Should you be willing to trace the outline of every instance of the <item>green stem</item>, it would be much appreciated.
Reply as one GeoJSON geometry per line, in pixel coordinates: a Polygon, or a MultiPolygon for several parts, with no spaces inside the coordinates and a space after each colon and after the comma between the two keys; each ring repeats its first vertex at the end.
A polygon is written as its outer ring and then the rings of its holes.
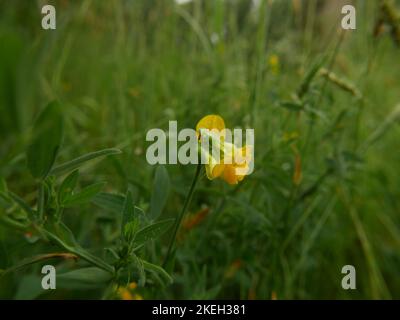
{"type": "Polygon", "coordinates": [[[0,217],[0,223],[10,227],[12,227],[20,231],[24,231],[23,232],[27,230],[28,227],[29,226],[14,220],[9,217],[4,215],[0,217]]]}
{"type": "Polygon", "coordinates": [[[101,259],[95,256],[88,252],[84,249],[78,246],[73,247],[67,244],[62,240],[52,233],[42,228],[41,231],[46,237],[70,253],[74,254],[93,265],[97,266],[97,267],[106,271],[114,275],[115,270],[113,266],[110,265],[101,259]]]}
{"type": "Polygon", "coordinates": [[[200,162],[197,166],[195,174],[191,185],[188,193],[185,199],[185,201],[182,209],[176,221],[174,228],[173,235],[171,238],[168,249],[163,265],[163,267],[165,267],[169,261],[173,246],[174,246],[178,230],[185,214],[188,208],[192,198],[196,184],[197,184],[198,179],[201,169],[201,164],[200,162]]]}

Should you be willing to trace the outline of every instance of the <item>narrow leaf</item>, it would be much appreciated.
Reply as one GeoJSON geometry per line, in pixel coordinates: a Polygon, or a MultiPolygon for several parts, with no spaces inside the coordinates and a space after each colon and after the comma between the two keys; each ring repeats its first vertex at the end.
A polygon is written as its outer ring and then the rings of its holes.
{"type": "Polygon", "coordinates": [[[122,151],[118,149],[114,148],[108,148],[110,149],[105,149],[87,154],[70,161],[55,167],[51,170],[51,174],[58,175],[60,175],[75,169],[83,165],[87,162],[93,160],[97,158],[115,154],[120,154],[122,151]]]}
{"type": "Polygon", "coordinates": [[[121,195],[102,192],[100,192],[93,197],[92,200],[93,203],[101,208],[112,211],[113,212],[119,214],[123,211],[125,200],[125,196],[121,195]]]}
{"type": "Polygon", "coordinates": [[[161,267],[150,263],[146,261],[142,260],[141,259],[144,269],[146,270],[154,273],[158,275],[162,276],[163,279],[166,280],[167,284],[171,284],[173,281],[172,277],[161,267]]]}
{"type": "Polygon", "coordinates": [[[49,253],[47,254],[43,254],[32,257],[26,258],[20,261],[20,262],[13,266],[5,270],[2,274],[3,275],[7,273],[15,271],[32,264],[55,258],[70,259],[76,259],[79,257],[75,255],[70,253],[49,253]]]}
{"type": "Polygon", "coordinates": [[[63,131],[63,121],[61,112],[61,108],[58,102],[50,102],[39,116],[34,125],[33,134],[33,138],[27,152],[27,165],[33,177],[42,179],[46,177],[50,171],[54,163],[61,144],[63,131]]]}
{"type": "Polygon", "coordinates": [[[60,186],[58,195],[59,201],[62,204],[65,200],[67,198],[72,195],[72,193],[77,184],[79,176],[79,171],[75,170],[64,179],[60,186]]]}
{"type": "Polygon", "coordinates": [[[100,192],[106,183],[104,182],[100,182],[91,185],[84,188],[79,192],[71,195],[66,198],[63,203],[65,207],[70,207],[83,204],[89,202],[94,196],[100,192]]]}
{"type": "Polygon", "coordinates": [[[111,274],[99,268],[95,267],[88,267],[66,272],[61,274],[57,274],[57,287],[69,289],[94,289],[105,286],[112,278],[111,274]]]}
{"type": "Polygon", "coordinates": [[[161,235],[168,230],[169,227],[174,223],[175,219],[166,219],[152,224],[139,230],[136,234],[134,242],[134,245],[137,246],[143,245],[143,244],[152,239],[155,239],[161,235]]]}
{"type": "Polygon", "coordinates": [[[35,212],[24,200],[14,193],[10,191],[9,190],[8,195],[15,203],[17,203],[20,207],[20,208],[24,210],[28,215],[28,217],[33,218],[35,214],[35,212]]]}
{"type": "Polygon", "coordinates": [[[134,208],[132,199],[132,195],[130,191],[128,191],[126,195],[126,196],[122,213],[122,223],[121,228],[122,232],[123,232],[125,225],[133,220],[134,220],[134,208]]]}
{"type": "Polygon", "coordinates": [[[80,257],[90,263],[110,273],[114,273],[114,267],[110,265],[101,259],[93,255],[86,250],[79,246],[72,246],[66,243],[53,233],[43,228],[41,228],[40,232],[52,241],[59,246],[76,255],[80,257]]]}
{"type": "Polygon", "coordinates": [[[139,286],[144,286],[146,281],[146,276],[144,268],[143,261],[140,259],[134,254],[132,255],[133,261],[133,262],[138,272],[139,276],[139,283],[138,281],[139,286]]]}
{"type": "Polygon", "coordinates": [[[316,61],[307,72],[299,88],[297,93],[298,97],[302,98],[309,90],[310,85],[317,73],[319,71],[325,60],[325,58],[323,57],[316,60],[316,61]]]}
{"type": "Polygon", "coordinates": [[[124,206],[124,208],[122,212],[122,216],[121,233],[124,239],[130,241],[132,240],[139,226],[139,221],[135,216],[135,209],[133,204],[132,195],[130,191],[128,191],[126,195],[124,206]]]}
{"type": "Polygon", "coordinates": [[[158,166],[156,170],[151,200],[150,207],[150,219],[157,219],[162,212],[166,203],[168,197],[170,185],[170,181],[167,169],[163,166],[158,166]]]}

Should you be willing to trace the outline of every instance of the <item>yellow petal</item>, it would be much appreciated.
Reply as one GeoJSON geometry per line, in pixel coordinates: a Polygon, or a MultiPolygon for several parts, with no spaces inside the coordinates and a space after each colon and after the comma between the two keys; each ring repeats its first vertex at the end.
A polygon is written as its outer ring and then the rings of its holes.
{"type": "Polygon", "coordinates": [[[199,135],[201,129],[207,129],[209,130],[216,129],[222,132],[225,128],[225,124],[223,118],[217,115],[208,115],[204,117],[197,123],[196,127],[196,131],[199,135]]]}
{"type": "Polygon", "coordinates": [[[136,282],[132,282],[128,285],[129,289],[133,290],[137,288],[137,283],[136,282]]]}
{"type": "Polygon", "coordinates": [[[238,183],[238,177],[236,174],[236,170],[234,166],[232,165],[225,165],[225,167],[223,173],[223,179],[229,184],[233,185],[238,183]]]}
{"type": "Polygon", "coordinates": [[[208,179],[212,180],[218,177],[223,173],[224,169],[224,164],[207,164],[205,165],[206,169],[206,174],[208,179]]]}
{"type": "Polygon", "coordinates": [[[120,288],[119,287],[118,292],[122,300],[133,300],[133,296],[130,291],[125,288],[120,288]]]}
{"type": "Polygon", "coordinates": [[[225,165],[223,164],[219,164],[215,165],[212,171],[212,177],[215,178],[219,177],[223,172],[224,170],[225,165]]]}

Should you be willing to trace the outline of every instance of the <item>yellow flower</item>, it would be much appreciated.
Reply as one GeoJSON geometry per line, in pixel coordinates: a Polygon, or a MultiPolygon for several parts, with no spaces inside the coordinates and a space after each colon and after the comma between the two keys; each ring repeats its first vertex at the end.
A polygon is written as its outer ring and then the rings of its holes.
{"type": "Polygon", "coordinates": [[[200,129],[206,129],[210,130],[215,129],[224,132],[225,128],[225,123],[222,117],[221,117],[217,115],[208,115],[204,117],[197,123],[196,128],[196,130],[199,134],[200,129]]]}
{"type": "Polygon", "coordinates": [[[268,59],[268,63],[271,69],[273,74],[275,74],[275,75],[279,73],[280,65],[279,57],[275,54],[271,54],[268,59]]]}
{"type": "Polygon", "coordinates": [[[118,294],[122,300],[134,300],[133,297],[132,293],[126,288],[121,287],[119,288],[118,289],[118,294]]]}
{"type": "Polygon", "coordinates": [[[137,283],[136,282],[132,282],[128,285],[129,289],[133,290],[137,288],[137,283]]]}
{"type": "Polygon", "coordinates": [[[117,290],[119,297],[123,300],[143,300],[143,297],[139,294],[135,293],[134,295],[132,292],[133,291],[137,288],[137,286],[136,282],[132,282],[126,287],[118,287],[118,290],[117,290]]]}
{"type": "Polygon", "coordinates": [[[224,120],[219,115],[207,115],[200,120],[195,128],[200,141],[200,149],[207,161],[205,165],[207,177],[211,180],[216,178],[220,178],[233,185],[243,180],[244,176],[248,174],[249,170],[249,164],[252,160],[252,146],[246,146],[239,148],[232,143],[225,141],[226,136],[226,132],[224,120]],[[212,151],[209,150],[209,144],[204,142],[211,140],[212,151]],[[218,150],[218,156],[216,157],[213,151],[218,150]]]}

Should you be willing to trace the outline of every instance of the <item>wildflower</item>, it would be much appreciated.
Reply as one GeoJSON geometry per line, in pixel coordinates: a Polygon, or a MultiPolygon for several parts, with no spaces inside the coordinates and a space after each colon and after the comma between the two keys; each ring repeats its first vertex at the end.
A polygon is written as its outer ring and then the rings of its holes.
{"type": "Polygon", "coordinates": [[[121,299],[124,300],[133,300],[133,296],[131,292],[126,288],[121,287],[119,288],[118,289],[118,293],[121,299]]]}
{"type": "Polygon", "coordinates": [[[196,127],[196,131],[200,141],[200,149],[206,160],[205,168],[208,179],[212,180],[216,178],[220,178],[233,185],[243,180],[244,176],[250,173],[250,163],[253,159],[252,158],[253,151],[252,146],[245,146],[241,148],[230,142],[226,141],[226,131],[224,121],[219,115],[209,115],[202,118],[198,123],[196,127]],[[208,143],[211,139],[213,152],[210,152],[208,143]],[[217,151],[215,155],[214,151],[217,151]]]}
{"type": "MultiPolygon", "coordinates": [[[[173,248],[176,241],[179,228],[191,201],[201,170],[201,163],[205,164],[207,177],[211,180],[219,177],[230,184],[236,184],[244,178],[244,176],[251,173],[253,169],[253,147],[249,145],[241,148],[230,142],[230,139],[226,139],[225,134],[231,131],[225,129],[224,119],[217,115],[209,115],[204,117],[197,123],[196,130],[196,134],[198,141],[197,149],[201,157],[201,162],[197,162],[196,170],[182,209],[176,221],[163,266],[164,267],[169,263],[173,248]],[[209,141],[211,140],[212,153],[209,149],[209,141]]],[[[254,135],[252,129],[246,129],[246,141],[251,140],[251,144],[254,144],[254,135]]],[[[232,138],[231,134],[226,138],[232,138]]]]}
{"type": "Polygon", "coordinates": [[[278,74],[279,72],[280,65],[279,58],[276,54],[271,54],[268,59],[268,63],[271,69],[273,74],[278,74]]]}
{"type": "Polygon", "coordinates": [[[133,291],[137,288],[137,284],[135,282],[131,282],[128,286],[124,287],[119,287],[117,291],[119,296],[122,300],[143,300],[143,297],[139,294],[131,292],[133,291]]]}
{"type": "Polygon", "coordinates": [[[135,282],[131,282],[128,286],[129,289],[133,290],[137,288],[137,283],[135,282]]]}

